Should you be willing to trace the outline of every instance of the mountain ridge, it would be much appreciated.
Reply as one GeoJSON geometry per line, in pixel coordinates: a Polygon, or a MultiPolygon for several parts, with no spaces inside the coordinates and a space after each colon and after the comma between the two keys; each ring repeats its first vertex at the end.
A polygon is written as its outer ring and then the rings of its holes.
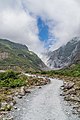
{"type": "Polygon", "coordinates": [[[61,47],[54,51],[50,52],[49,51],[47,63],[50,68],[54,69],[58,68],[57,69],[66,67],[67,66],[71,64],[78,63],[80,63],[80,38],[78,37],[76,37],[74,38],[65,45],[61,47]]]}
{"type": "Polygon", "coordinates": [[[0,69],[10,69],[8,68],[12,69],[16,69],[16,68],[21,70],[32,71],[41,70],[46,68],[46,66],[43,62],[34,52],[30,51],[29,50],[27,46],[26,45],[18,44],[20,43],[15,43],[5,39],[0,39],[0,69]]]}

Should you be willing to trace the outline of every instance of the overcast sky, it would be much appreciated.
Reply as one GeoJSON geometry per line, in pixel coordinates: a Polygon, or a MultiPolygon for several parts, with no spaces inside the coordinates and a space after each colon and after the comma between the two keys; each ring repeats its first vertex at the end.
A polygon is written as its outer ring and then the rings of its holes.
{"type": "Polygon", "coordinates": [[[56,49],[62,45],[66,44],[69,40],[76,36],[79,36],[80,34],[80,0],[0,0],[0,38],[6,38],[12,41],[17,42],[24,44],[25,44],[30,48],[28,49],[32,50],[39,55],[47,49],[51,50],[55,50],[56,49]]]}

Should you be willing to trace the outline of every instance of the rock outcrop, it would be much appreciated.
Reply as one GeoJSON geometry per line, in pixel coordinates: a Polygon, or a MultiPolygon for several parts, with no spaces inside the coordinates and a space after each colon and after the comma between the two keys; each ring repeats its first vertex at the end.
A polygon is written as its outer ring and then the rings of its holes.
{"type": "Polygon", "coordinates": [[[52,68],[53,69],[66,67],[67,66],[74,63],[78,63],[79,62],[80,64],[80,38],[78,37],[76,37],[73,39],[65,45],[56,50],[52,52],[49,52],[48,57],[49,58],[47,62],[48,66],[52,68]]]}
{"type": "Polygon", "coordinates": [[[9,53],[7,52],[1,52],[0,55],[0,60],[3,59],[5,59],[9,57],[9,53]]]}

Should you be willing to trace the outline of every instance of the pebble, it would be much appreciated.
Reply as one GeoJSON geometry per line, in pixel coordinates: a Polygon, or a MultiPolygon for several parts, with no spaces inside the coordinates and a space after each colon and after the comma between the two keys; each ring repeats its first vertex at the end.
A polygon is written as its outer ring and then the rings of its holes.
{"type": "Polygon", "coordinates": [[[16,96],[20,99],[23,97],[20,95],[16,96]]]}
{"type": "Polygon", "coordinates": [[[17,109],[16,105],[15,107],[14,105],[14,109],[17,109]]]}

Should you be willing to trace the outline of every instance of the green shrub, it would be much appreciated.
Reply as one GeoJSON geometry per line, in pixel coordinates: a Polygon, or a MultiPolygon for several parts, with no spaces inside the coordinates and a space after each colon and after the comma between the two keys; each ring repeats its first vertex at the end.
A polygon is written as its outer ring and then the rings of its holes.
{"type": "Polygon", "coordinates": [[[28,79],[24,76],[22,76],[22,77],[18,75],[19,74],[11,70],[7,71],[3,73],[0,73],[0,87],[10,87],[8,88],[20,87],[26,85],[26,79],[28,79]]]}
{"type": "Polygon", "coordinates": [[[4,80],[10,78],[17,79],[18,77],[18,75],[16,74],[19,74],[11,70],[8,70],[8,71],[1,73],[0,74],[0,80],[4,80]]]}
{"type": "Polygon", "coordinates": [[[67,76],[74,77],[80,77],[80,64],[77,64],[72,67],[67,68],[65,69],[57,70],[45,71],[41,72],[41,74],[45,74],[46,76],[46,74],[50,76],[59,75],[67,76]]]}

